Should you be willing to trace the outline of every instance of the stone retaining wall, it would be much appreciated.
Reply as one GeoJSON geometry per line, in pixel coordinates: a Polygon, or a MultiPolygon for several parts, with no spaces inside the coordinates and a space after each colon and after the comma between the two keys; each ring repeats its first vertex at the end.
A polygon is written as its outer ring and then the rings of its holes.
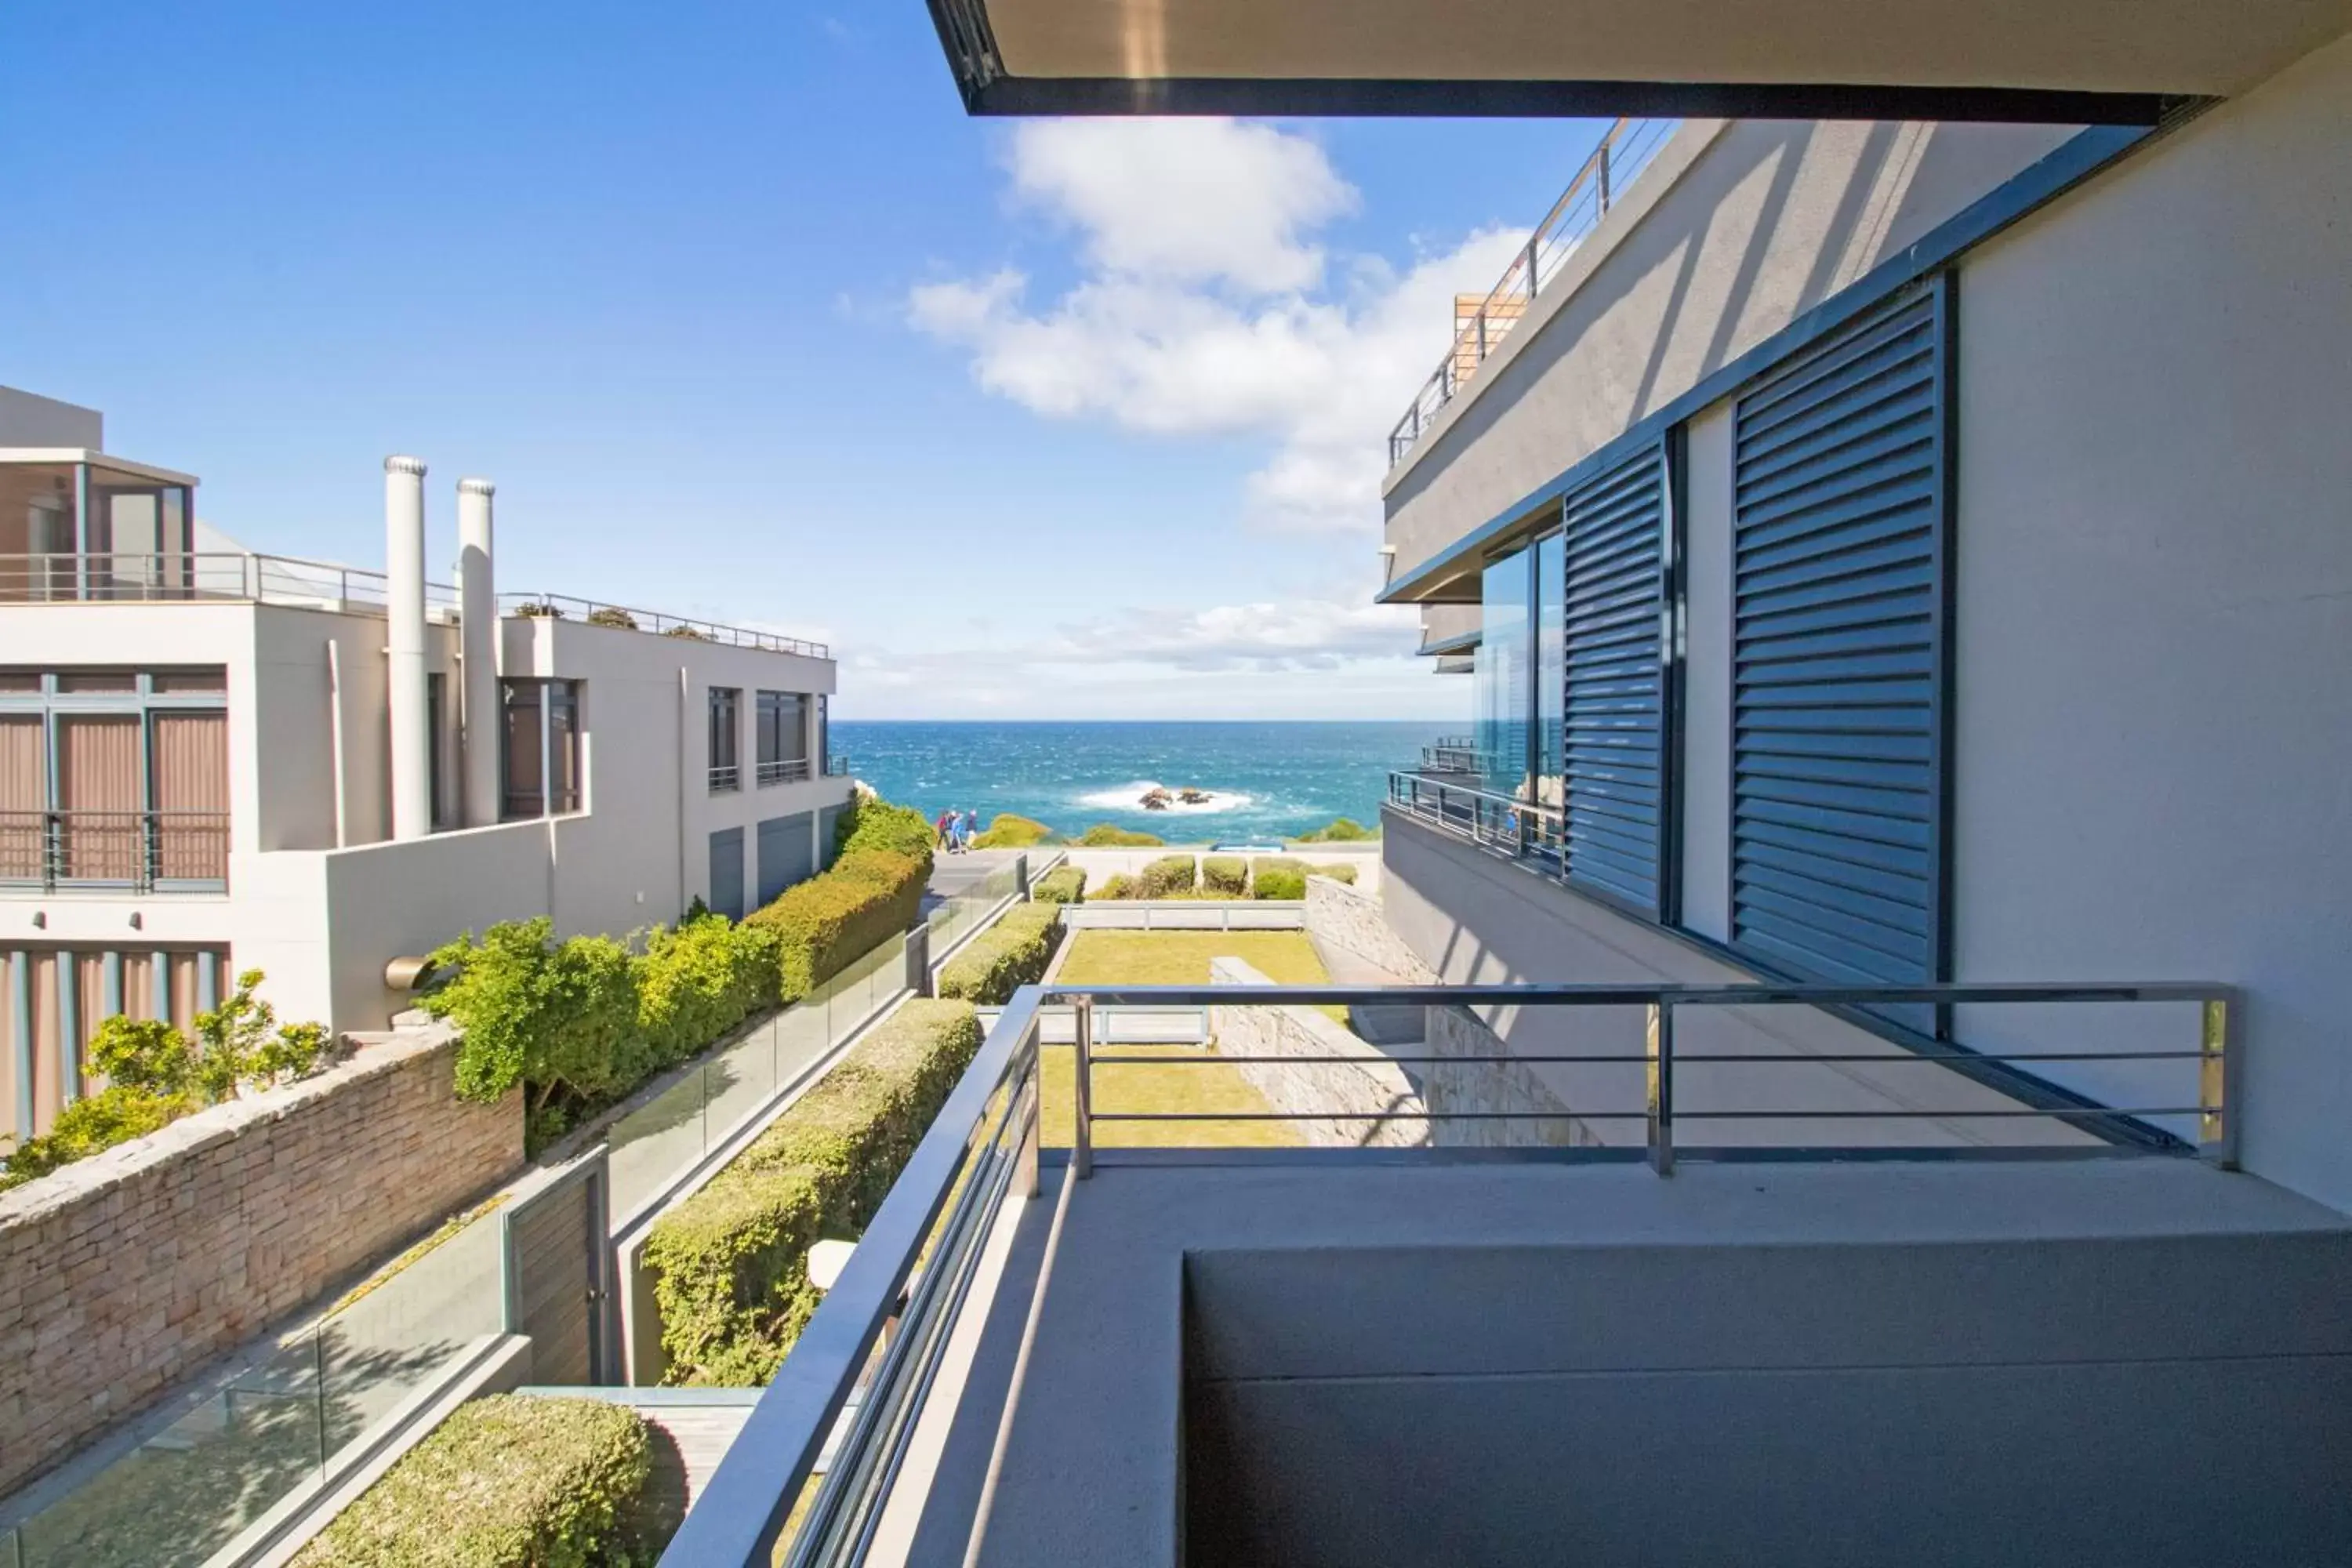
{"type": "Polygon", "coordinates": [[[497,1184],[523,1163],[523,1120],[520,1092],[491,1107],[457,1100],[453,1089],[454,1034],[439,1027],[383,1038],[315,1079],[216,1106],[0,1196],[0,1494],[15,1489],[202,1367],[497,1184]]]}
{"type": "MultiPolygon", "coordinates": [[[[1515,1117],[1434,1122],[1435,1142],[1446,1147],[1598,1146],[1603,1142],[1592,1126],[1568,1114],[1571,1109],[1539,1079],[1532,1066],[1514,1062],[1434,1063],[1424,1068],[1422,1089],[1429,1110],[1435,1113],[1538,1111],[1546,1115],[1523,1121],[1515,1117]]],[[[1510,1047],[1466,1006],[1434,1005],[1426,1009],[1425,1047],[1430,1057],[1507,1055],[1510,1047]]]]}
{"type": "Polygon", "coordinates": [[[1387,923],[1378,895],[1328,878],[1311,877],[1307,879],[1305,926],[1316,944],[1339,949],[1368,962],[1403,982],[1433,984],[1438,977],[1387,923]]]}
{"type": "MultiPolygon", "coordinates": [[[[1235,1068],[1277,1111],[1321,1110],[1355,1112],[1419,1114],[1423,1103],[1402,1069],[1387,1064],[1361,1064],[1328,1058],[1368,1054],[1372,1048],[1328,1016],[1309,1006],[1212,1006],[1208,1022],[1220,1055],[1279,1056],[1292,1059],[1279,1063],[1235,1064],[1235,1068]]],[[[1317,1146],[1418,1146],[1429,1142],[1425,1121],[1373,1122],[1339,1119],[1307,1119],[1293,1123],[1317,1146]]],[[[1237,958],[1217,957],[1211,962],[1212,982],[1222,984],[1272,985],[1272,979],[1237,958]]]]}

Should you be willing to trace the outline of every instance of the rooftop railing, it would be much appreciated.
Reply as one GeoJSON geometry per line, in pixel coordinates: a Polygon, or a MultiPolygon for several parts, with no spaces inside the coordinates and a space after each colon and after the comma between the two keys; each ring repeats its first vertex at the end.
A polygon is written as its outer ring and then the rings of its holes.
{"type": "MultiPolygon", "coordinates": [[[[895,1486],[922,1482],[906,1468],[912,1436],[1007,1198],[1039,1194],[1044,1021],[1065,1009],[1071,1016],[1073,1139],[1059,1201],[1067,1205],[1097,1163],[1097,1130],[1117,1124],[1276,1121],[1438,1125],[1573,1119],[1639,1127],[1639,1137],[1603,1147],[1542,1149],[1559,1161],[1644,1159],[1663,1177],[1682,1159],[1915,1157],[2192,1153],[2234,1167],[2242,1006],[2231,986],[2157,983],[1922,985],[1640,984],[1023,986],[999,1017],[663,1557],[668,1568],[781,1563],[801,1568],[863,1563],[895,1486]],[[1329,1005],[1640,1011],[1639,1051],[1427,1054],[1423,1049],[1314,1058],[1318,1065],[1599,1064],[1635,1074],[1633,1103],[1546,1109],[1367,1111],[1353,1104],[1261,1112],[1114,1111],[1097,1107],[1095,1068],[1190,1070],[1268,1059],[1297,1068],[1301,1059],[1213,1052],[1129,1054],[1097,1050],[1118,1008],[1297,1008],[1329,1005]],[[1677,1018],[1721,1009],[1791,1006],[1843,1017],[1858,1008],[2143,1004],[2193,1006],[2199,1032],[2182,1047],[1905,1050],[1758,1053],[1677,1049],[1677,1018]],[[2053,1148],[2021,1149],[2014,1139],[1974,1143],[1708,1146],[1688,1130],[1779,1121],[1801,1129],[1848,1124],[1862,1115],[1895,1121],[2037,1119],[2053,1130],[2053,1148]],[[1981,1065],[2093,1061],[2170,1064],[2171,1080],[2139,1103],[2116,1108],[2063,1097],[2033,1105],[1994,1096],[1971,1077],[1981,1065]],[[1916,1094],[1860,1112],[1840,1090],[1819,1105],[1766,1103],[1756,1069],[1778,1063],[1809,1068],[1866,1063],[1882,1071],[1948,1072],[1969,1092],[1945,1105],[1916,1094]],[[2186,1138],[2151,1127],[2148,1119],[2188,1119],[2186,1138]]],[[[1381,1162],[1446,1161],[1450,1149],[1383,1148],[1381,1162]]]]}
{"type": "Polygon", "coordinates": [[[831,658],[828,645],[773,633],[566,595],[533,593],[499,595],[503,615],[574,620],[594,626],[660,635],[683,639],[825,658],[831,658]]]}
{"type": "Polygon", "coordinates": [[[1492,289],[1465,317],[1458,307],[1455,339],[1434,373],[1423,384],[1389,437],[1388,456],[1391,468],[1404,459],[1444,407],[1472,382],[1485,361],[1529,312],[1538,296],[1627,188],[1647,166],[1679,121],[1668,119],[1619,119],[1612,124],[1492,289]]]}
{"type": "MultiPolygon", "coordinates": [[[[381,613],[388,604],[388,581],[383,573],[260,552],[198,552],[151,554],[65,553],[0,555],[0,603],[94,602],[147,603],[199,600],[251,601],[304,607],[381,613]]],[[[427,584],[427,606],[455,612],[457,590],[446,584],[427,584]]]]}

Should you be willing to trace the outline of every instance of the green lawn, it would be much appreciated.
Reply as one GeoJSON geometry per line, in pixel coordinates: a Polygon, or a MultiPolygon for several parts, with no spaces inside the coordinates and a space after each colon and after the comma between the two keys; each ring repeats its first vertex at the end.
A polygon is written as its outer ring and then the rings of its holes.
{"type": "MultiPolygon", "coordinates": [[[[1328,979],[1307,936],[1297,931],[1173,932],[1087,930],[1074,932],[1056,981],[1077,984],[1207,984],[1213,957],[1239,957],[1278,983],[1307,984],[1328,979]]],[[[1118,1046],[1101,1048],[1121,1056],[1152,1057],[1189,1065],[1162,1067],[1138,1063],[1100,1064],[1093,1071],[1094,1105],[1097,1112],[1264,1112],[1273,1109],[1235,1068],[1213,1064],[1214,1053],[1204,1047],[1172,1046],[1118,1046]]],[[[1097,1122],[1094,1140],[1098,1147],[1129,1146],[1255,1147],[1292,1146],[1302,1141],[1288,1124],[1268,1121],[1135,1123],[1097,1122]]],[[[1073,1052],[1065,1046],[1044,1049],[1043,1141],[1066,1147],[1073,1139],[1073,1052]]]]}

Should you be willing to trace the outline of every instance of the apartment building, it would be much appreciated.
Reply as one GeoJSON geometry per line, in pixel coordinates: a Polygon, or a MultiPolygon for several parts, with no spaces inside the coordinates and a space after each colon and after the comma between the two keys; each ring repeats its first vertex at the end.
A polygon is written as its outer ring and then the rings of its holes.
{"type": "MultiPolygon", "coordinates": [[[[2352,1562],[2352,10],[2276,0],[2215,7],[1822,4],[1087,5],[1078,0],[934,0],[946,61],[971,113],[1595,114],[1622,117],[1496,287],[1457,306],[1459,331],[1389,437],[1384,600],[1424,607],[1424,652],[1461,687],[1465,733],[1392,776],[1379,915],[1328,928],[1402,983],[1366,987],[1031,987],[1009,1005],[667,1552],[667,1563],[846,1563],[1945,1564],[2352,1562]],[[1164,1115],[1151,1148],[1097,1144],[1141,1116],[1095,1098],[1105,1010],[1139,1005],[1422,1007],[1426,1038],[1370,1058],[1415,1076],[1407,1111],[1308,1100],[1294,1115],[1428,1126],[1417,1147],[1211,1148],[1164,1115]],[[1040,1019],[1066,1006],[1076,1047],[1066,1148],[1047,1141],[1040,1019]]],[[[1329,1093],[1348,1058],[1263,1060],[1329,1093]]]]}
{"type": "Polygon", "coordinates": [[[34,1135],[86,1084],[81,1050],[100,1020],[116,1012],[188,1022],[253,967],[282,1016],[322,1019],[340,1030],[381,1029],[407,1001],[405,959],[498,921],[550,915],[560,932],[622,932],[676,918],[695,901],[737,916],[825,864],[852,783],[825,740],[835,666],[826,647],[775,635],[541,594],[499,594],[494,578],[493,486],[469,478],[454,487],[455,529],[428,530],[425,465],[407,457],[386,459],[387,563],[381,572],[249,552],[198,521],[195,476],[107,456],[100,413],[0,388],[0,918],[10,929],[0,947],[0,1134],[34,1135]],[[432,556],[454,561],[461,587],[427,581],[432,556]]]}

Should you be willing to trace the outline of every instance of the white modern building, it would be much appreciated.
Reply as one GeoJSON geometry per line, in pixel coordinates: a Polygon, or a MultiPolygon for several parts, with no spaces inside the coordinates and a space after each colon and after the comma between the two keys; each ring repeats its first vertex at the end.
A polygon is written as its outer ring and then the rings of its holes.
{"type": "Polygon", "coordinates": [[[387,567],[380,572],[246,552],[196,522],[195,477],[107,456],[98,412],[0,388],[0,1134],[31,1135],[83,1086],[80,1050],[100,1019],[117,1011],[187,1022],[254,967],[282,1017],[322,1019],[340,1030],[381,1028],[404,1003],[386,965],[498,921],[550,915],[560,933],[612,932],[674,921],[696,900],[737,916],[825,864],[852,782],[826,747],[826,705],[836,678],[827,647],[787,637],[540,594],[498,594],[493,578],[492,485],[470,478],[453,486],[451,511],[428,519],[426,467],[406,457],[386,459],[387,567]],[[461,587],[427,582],[427,559],[453,559],[461,587]]]}

